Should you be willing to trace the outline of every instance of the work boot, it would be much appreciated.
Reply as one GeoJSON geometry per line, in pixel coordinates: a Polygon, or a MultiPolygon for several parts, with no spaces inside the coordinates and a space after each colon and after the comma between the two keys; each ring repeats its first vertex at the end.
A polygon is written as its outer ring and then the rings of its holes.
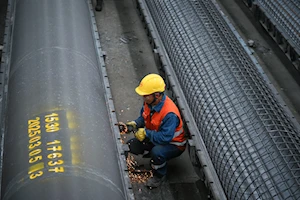
{"type": "Polygon", "coordinates": [[[97,3],[95,9],[97,11],[101,11],[102,9],[102,0],[97,0],[97,3]]]}
{"type": "Polygon", "coordinates": [[[146,182],[146,186],[150,188],[150,189],[159,187],[166,179],[166,175],[165,175],[161,177],[155,176],[154,176],[147,180],[149,181],[146,182]]]}

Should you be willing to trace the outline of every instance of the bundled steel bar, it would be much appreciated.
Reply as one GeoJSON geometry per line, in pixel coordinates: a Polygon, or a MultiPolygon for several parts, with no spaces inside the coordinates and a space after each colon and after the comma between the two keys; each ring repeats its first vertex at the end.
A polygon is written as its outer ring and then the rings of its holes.
{"type": "Polygon", "coordinates": [[[271,88],[249,56],[213,2],[208,0],[163,0],[145,1],[172,64],[173,69],[176,74],[188,103],[224,189],[229,199],[300,199],[299,185],[300,181],[300,141],[298,125],[293,123],[288,112],[280,104],[271,88]]]}

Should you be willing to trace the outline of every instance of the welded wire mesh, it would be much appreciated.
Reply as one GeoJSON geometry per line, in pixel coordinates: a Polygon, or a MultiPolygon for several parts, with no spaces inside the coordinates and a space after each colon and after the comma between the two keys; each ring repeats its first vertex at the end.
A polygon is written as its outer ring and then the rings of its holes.
{"type": "Polygon", "coordinates": [[[298,0],[271,0],[273,1],[267,0],[256,0],[257,4],[264,12],[270,19],[280,32],[284,34],[286,38],[290,43],[294,45],[294,48],[298,49],[299,52],[300,50],[300,1],[298,0]]]}
{"type": "Polygon", "coordinates": [[[280,105],[275,99],[269,86],[264,80],[251,60],[213,3],[209,0],[145,0],[171,62],[206,146],[228,199],[300,199],[300,139],[299,134],[280,105]]]}

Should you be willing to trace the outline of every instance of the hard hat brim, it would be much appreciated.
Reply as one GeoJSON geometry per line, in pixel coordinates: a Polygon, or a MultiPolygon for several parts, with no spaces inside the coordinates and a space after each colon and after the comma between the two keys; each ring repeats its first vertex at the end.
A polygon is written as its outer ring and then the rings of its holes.
{"type": "Polygon", "coordinates": [[[141,88],[137,87],[136,86],[135,91],[136,93],[141,96],[148,95],[150,94],[148,93],[147,93],[139,89],[141,88]]]}

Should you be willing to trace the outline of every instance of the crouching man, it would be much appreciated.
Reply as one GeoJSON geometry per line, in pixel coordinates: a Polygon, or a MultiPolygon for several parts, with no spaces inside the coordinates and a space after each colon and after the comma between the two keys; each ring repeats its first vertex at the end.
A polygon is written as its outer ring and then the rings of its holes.
{"type": "Polygon", "coordinates": [[[141,110],[140,115],[136,120],[126,123],[138,129],[135,134],[135,138],[131,139],[126,143],[129,145],[130,153],[136,154],[145,154],[145,152],[149,152],[151,157],[151,166],[153,170],[153,177],[146,182],[146,186],[153,188],[159,187],[166,178],[167,170],[167,161],[171,159],[179,156],[184,152],[186,144],[186,140],[183,128],[183,124],[179,110],[173,101],[164,93],[165,89],[165,83],[162,77],[157,74],[149,74],[142,79],[138,87],[135,89],[136,93],[143,97],[144,103],[141,110]]]}

